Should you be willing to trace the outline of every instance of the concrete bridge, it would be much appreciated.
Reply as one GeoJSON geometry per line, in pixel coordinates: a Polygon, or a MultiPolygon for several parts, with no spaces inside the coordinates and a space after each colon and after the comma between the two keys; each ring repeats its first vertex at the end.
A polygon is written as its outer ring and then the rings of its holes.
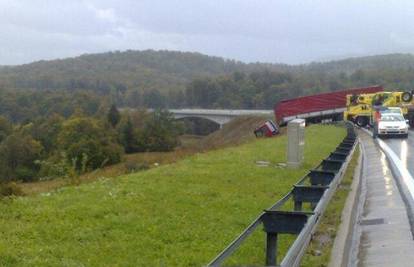
{"type": "Polygon", "coordinates": [[[251,115],[269,117],[273,116],[273,110],[241,110],[219,109],[168,109],[173,114],[176,119],[187,118],[187,117],[198,118],[202,118],[207,119],[216,123],[220,125],[220,128],[225,124],[229,122],[233,119],[240,116],[246,116],[251,115]]]}
{"type": "MultiPolygon", "coordinates": [[[[240,116],[252,116],[273,117],[274,115],[273,110],[242,110],[220,109],[168,109],[168,111],[172,113],[176,119],[189,118],[203,118],[214,122],[220,125],[220,128],[225,124],[229,122],[233,119],[240,116]]],[[[134,108],[121,108],[118,110],[123,111],[134,110],[134,108]]],[[[155,109],[148,109],[148,112],[151,112],[155,109]]]]}

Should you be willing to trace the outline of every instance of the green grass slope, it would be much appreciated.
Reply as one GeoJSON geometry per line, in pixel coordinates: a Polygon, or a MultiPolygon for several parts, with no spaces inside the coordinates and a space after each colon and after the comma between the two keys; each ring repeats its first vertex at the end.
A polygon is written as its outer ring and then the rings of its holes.
{"type": "MultiPolygon", "coordinates": [[[[102,179],[94,183],[73,187],[66,187],[53,192],[35,196],[1,200],[0,205],[0,266],[202,266],[209,261],[247,226],[259,213],[285,194],[306,171],[328,155],[345,135],[344,129],[333,126],[312,126],[306,129],[305,162],[303,168],[296,170],[288,170],[275,167],[276,162],[285,162],[286,136],[254,141],[240,146],[192,156],[177,163],[142,172],[113,179],[102,179]],[[271,167],[261,167],[256,165],[257,160],[271,161],[271,167]]],[[[263,264],[263,239],[255,238],[251,242],[255,249],[242,248],[233,261],[235,265],[239,259],[252,264],[263,264]]]]}

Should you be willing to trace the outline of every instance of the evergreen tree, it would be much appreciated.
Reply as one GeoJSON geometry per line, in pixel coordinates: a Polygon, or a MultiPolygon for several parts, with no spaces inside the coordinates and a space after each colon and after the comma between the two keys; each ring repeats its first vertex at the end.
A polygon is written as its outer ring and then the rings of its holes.
{"type": "Polygon", "coordinates": [[[107,118],[110,124],[115,128],[116,126],[119,122],[121,118],[121,116],[118,110],[115,105],[112,105],[108,113],[107,118]]]}
{"type": "Polygon", "coordinates": [[[122,133],[121,142],[124,147],[126,153],[130,153],[137,152],[137,142],[136,137],[134,133],[134,128],[132,123],[129,117],[122,129],[122,133]]]}
{"type": "Polygon", "coordinates": [[[146,122],[143,131],[143,142],[145,145],[147,151],[172,151],[179,143],[179,135],[182,134],[183,130],[182,124],[174,119],[173,115],[167,111],[163,110],[155,110],[146,122]]]}

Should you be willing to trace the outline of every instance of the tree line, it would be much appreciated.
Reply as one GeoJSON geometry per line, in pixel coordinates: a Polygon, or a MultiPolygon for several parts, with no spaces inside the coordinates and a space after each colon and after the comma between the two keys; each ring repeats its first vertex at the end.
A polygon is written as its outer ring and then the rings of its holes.
{"type": "Polygon", "coordinates": [[[79,108],[67,118],[55,113],[26,122],[14,123],[0,115],[0,182],[6,182],[18,180],[26,182],[30,181],[75,175],[120,162],[124,153],[130,153],[146,151],[172,151],[179,143],[178,136],[183,132],[182,125],[174,119],[170,113],[160,110],[149,113],[145,111],[132,111],[120,113],[114,105],[103,114],[88,115],[79,108]]]}
{"type": "Polygon", "coordinates": [[[271,109],[279,101],[290,98],[318,93],[335,91],[347,88],[359,87],[379,84],[384,86],[387,90],[411,90],[414,86],[414,69],[406,69],[364,70],[358,70],[349,74],[344,73],[304,72],[274,71],[266,70],[251,72],[234,72],[229,74],[217,76],[199,77],[189,81],[182,90],[172,90],[164,93],[155,88],[151,90],[142,90],[125,87],[125,89],[105,92],[88,89],[60,90],[14,89],[0,89],[0,113],[13,121],[20,121],[31,120],[38,116],[45,116],[52,113],[57,113],[65,117],[69,116],[79,107],[88,115],[95,114],[110,103],[114,103],[118,106],[137,108],[205,108],[260,109],[271,109]]]}
{"type": "Polygon", "coordinates": [[[60,60],[44,61],[18,66],[0,68],[0,114],[5,114],[15,120],[25,120],[32,112],[25,106],[34,106],[33,100],[43,101],[34,114],[45,114],[52,110],[67,114],[72,112],[74,106],[83,105],[85,111],[94,112],[102,97],[108,103],[114,103],[118,106],[153,108],[203,107],[210,108],[272,108],[274,104],[283,99],[322,92],[334,91],[345,88],[380,84],[389,89],[411,89],[414,85],[414,55],[400,54],[354,58],[329,62],[298,65],[252,63],[248,64],[241,62],[203,55],[198,53],[146,50],[148,51],[118,51],[99,54],[83,55],[79,57],[60,60]],[[64,102],[62,107],[53,106],[60,101],[66,101],[68,95],[73,96],[75,103],[64,102]],[[81,101],[85,96],[87,101],[96,103],[86,107],[81,101]],[[50,95],[43,98],[43,94],[50,95]]]}

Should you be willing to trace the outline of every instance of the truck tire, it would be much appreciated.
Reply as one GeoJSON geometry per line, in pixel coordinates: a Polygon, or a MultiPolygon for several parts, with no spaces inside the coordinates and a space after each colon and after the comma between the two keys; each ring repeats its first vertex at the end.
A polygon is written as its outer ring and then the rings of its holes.
{"type": "Polygon", "coordinates": [[[413,98],[413,96],[411,92],[404,92],[401,97],[403,102],[411,102],[411,101],[413,98]]]}
{"type": "Polygon", "coordinates": [[[368,118],[364,116],[358,116],[355,121],[356,124],[360,127],[365,127],[368,123],[368,118]]]}
{"type": "Polygon", "coordinates": [[[414,127],[414,113],[411,109],[406,116],[406,118],[408,121],[409,127],[412,128],[414,127]]]}

